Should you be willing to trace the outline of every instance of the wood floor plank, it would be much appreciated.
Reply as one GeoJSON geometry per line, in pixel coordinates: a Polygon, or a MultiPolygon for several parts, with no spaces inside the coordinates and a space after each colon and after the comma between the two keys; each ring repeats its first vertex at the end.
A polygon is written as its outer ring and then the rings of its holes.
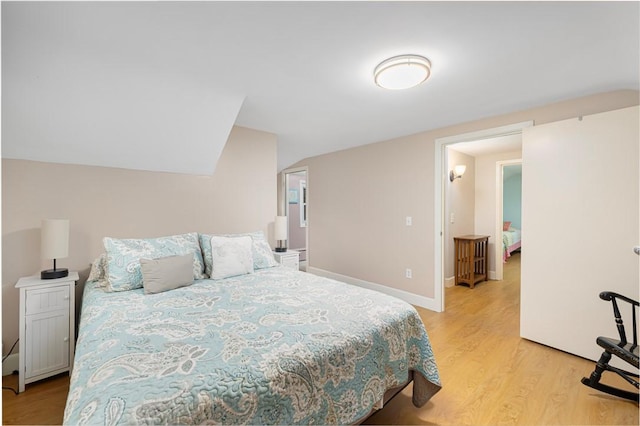
{"type": "MultiPolygon", "coordinates": [[[[61,374],[38,382],[26,385],[26,391],[16,396],[13,391],[4,389],[2,393],[2,425],[58,425],[62,423],[65,404],[69,389],[69,376],[66,372],[61,374]]],[[[18,384],[18,375],[3,376],[3,387],[10,387],[17,390],[18,384]]]]}

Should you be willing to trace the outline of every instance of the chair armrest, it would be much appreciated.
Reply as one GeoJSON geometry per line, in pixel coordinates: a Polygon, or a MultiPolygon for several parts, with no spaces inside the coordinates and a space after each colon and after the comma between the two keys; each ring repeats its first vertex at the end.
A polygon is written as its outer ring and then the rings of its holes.
{"type": "Polygon", "coordinates": [[[637,346],[637,334],[638,336],[637,328],[636,307],[640,306],[639,302],[622,295],[612,292],[605,291],[600,293],[599,297],[606,301],[610,301],[612,304],[616,325],[620,338],[620,345],[626,345],[628,341],[621,314],[616,299],[618,299],[628,303],[631,305],[632,325],[633,329],[632,334],[633,346],[637,346]]]}
{"type": "Polygon", "coordinates": [[[600,293],[599,297],[603,300],[607,301],[611,301],[615,298],[617,298],[625,301],[631,304],[636,306],[640,306],[639,302],[614,292],[606,291],[600,293]]]}

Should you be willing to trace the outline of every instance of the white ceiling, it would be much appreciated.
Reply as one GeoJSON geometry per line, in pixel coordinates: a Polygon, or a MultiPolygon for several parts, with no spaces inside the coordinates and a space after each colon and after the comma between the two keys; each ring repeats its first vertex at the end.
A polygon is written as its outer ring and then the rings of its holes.
{"type": "Polygon", "coordinates": [[[594,93],[622,89],[640,89],[639,2],[99,2],[2,3],[2,157],[205,174],[211,174],[233,124],[275,133],[278,137],[278,166],[280,170],[306,157],[594,93]],[[387,91],[372,84],[373,67],[388,57],[408,53],[424,55],[432,61],[432,77],[424,84],[409,91],[387,91]]]}

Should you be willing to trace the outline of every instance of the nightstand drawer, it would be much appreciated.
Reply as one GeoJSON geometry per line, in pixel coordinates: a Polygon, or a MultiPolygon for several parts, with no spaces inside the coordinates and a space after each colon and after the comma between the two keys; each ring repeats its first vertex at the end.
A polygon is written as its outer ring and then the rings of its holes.
{"type": "Polygon", "coordinates": [[[57,310],[68,310],[70,301],[69,284],[41,289],[30,289],[25,291],[25,314],[29,315],[54,311],[57,310]]]}
{"type": "Polygon", "coordinates": [[[299,252],[295,250],[288,250],[285,252],[275,252],[273,253],[276,260],[279,263],[283,266],[298,270],[299,270],[299,252]]]}
{"type": "Polygon", "coordinates": [[[297,254],[296,255],[286,256],[282,256],[281,259],[281,265],[292,268],[297,269],[299,268],[299,258],[297,254]]]}

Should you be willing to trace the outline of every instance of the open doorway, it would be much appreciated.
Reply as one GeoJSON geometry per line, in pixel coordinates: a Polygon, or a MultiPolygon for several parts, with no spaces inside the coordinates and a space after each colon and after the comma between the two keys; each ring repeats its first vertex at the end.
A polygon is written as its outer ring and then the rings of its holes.
{"type": "Polygon", "coordinates": [[[284,182],[284,213],[287,218],[288,228],[287,236],[288,234],[287,245],[288,249],[294,250],[299,252],[300,269],[306,271],[309,259],[308,246],[308,177],[306,168],[290,169],[283,171],[284,182]]]}
{"type": "MultiPolygon", "coordinates": [[[[452,167],[449,163],[448,148],[462,150],[465,144],[484,144],[496,146],[508,140],[511,136],[521,138],[522,129],[534,125],[531,121],[449,137],[436,140],[435,164],[436,182],[434,203],[435,235],[440,235],[435,244],[435,284],[434,305],[445,311],[445,295],[444,288],[451,280],[445,268],[454,263],[446,256],[453,256],[453,236],[449,230],[451,222],[455,222],[459,216],[456,212],[447,207],[447,195],[450,183],[449,172],[452,167]]],[[[489,236],[490,261],[488,274],[490,279],[495,279],[496,264],[502,261],[502,226],[498,229],[498,222],[502,222],[502,211],[498,212],[498,204],[503,205],[497,201],[502,196],[497,194],[496,162],[507,159],[489,155],[483,156],[466,153],[473,161],[470,168],[475,175],[471,178],[474,187],[473,194],[473,234],[489,236]]]]}
{"type": "Polygon", "coordinates": [[[500,246],[496,247],[496,260],[503,259],[495,263],[495,280],[502,280],[504,276],[504,268],[514,253],[520,253],[522,246],[522,158],[512,160],[500,161],[496,162],[496,197],[498,202],[496,206],[496,235],[501,235],[500,246]]]}

